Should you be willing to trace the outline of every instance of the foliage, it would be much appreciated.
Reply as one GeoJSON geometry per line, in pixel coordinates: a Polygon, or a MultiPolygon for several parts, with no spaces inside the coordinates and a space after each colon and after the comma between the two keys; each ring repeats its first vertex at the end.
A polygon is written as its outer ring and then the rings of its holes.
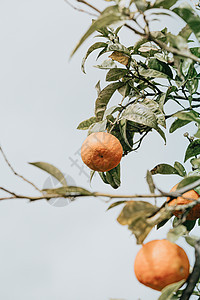
{"type": "MultiPolygon", "coordinates": [[[[82,69],[85,73],[85,61],[94,50],[98,51],[97,59],[104,56],[105,60],[95,67],[106,71],[105,81],[106,85],[102,90],[98,89],[98,96],[95,102],[95,115],[88,120],[81,122],[77,129],[88,129],[88,134],[97,131],[106,131],[116,136],[123,146],[123,157],[140,148],[144,139],[150,132],[157,132],[166,144],[166,129],[171,133],[191,123],[195,124],[197,128],[196,133],[191,138],[187,132],[184,136],[190,141],[185,152],[184,163],[190,159],[191,169],[187,174],[185,167],[181,162],[175,161],[173,166],[164,162],[157,165],[147,172],[146,179],[149,186],[150,193],[154,194],[157,189],[152,177],[157,174],[181,176],[182,180],[178,184],[176,195],[172,193],[170,199],[174,199],[178,192],[180,196],[192,186],[199,193],[200,167],[200,125],[199,103],[200,99],[199,84],[200,77],[199,73],[200,57],[200,18],[197,9],[184,1],[170,0],[156,0],[154,3],[146,0],[140,1],[134,0],[126,1],[108,1],[107,7],[92,24],[73,51],[72,56],[81,45],[94,31],[98,32],[98,41],[90,47],[82,63],[82,69]],[[179,17],[187,24],[181,28],[176,36],[166,28],[162,28],[158,31],[150,31],[151,23],[156,19],[161,19],[163,15],[167,18],[179,17]],[[138,41],[131,45],[125,45],[120,42],[121,28],[126,27],[139,37],[138,41]],[[171,111],[170,115],[165,114],[165,105],[169,103],[175,103],[176,110],[171,111]],[[110,106],[110,101],[117,92],[121,97],[121,103],[110,106]],[[168,120],[172,120],[171,125],[167,125],[168,120]],[[115,2],[112,6],[109,2],[115,2]]],[[[142,243],[155,224],[159,230],[172,216],[172,210],[165,202],[160,208],[144,201],[133,201],[121,200],[110,204],[109,209],[120,205],[124,206],[117,220],[121,225],[128,225],[129,230],[135,235],[138,244],[142,243]]],[[[180,236],[185,236],[187,241],[191,239],[189,233],[195,225],[197,221],[186,221],[185,216],[196,202],[185,206],[185,211],[180,218],[174,218],[173,226],[166,237],[174,243],[180,236]]],[[[108,184],[117,189],[120,185],[120,172],[114,169],[108,172],[99,174],[104,183],[108,184]]],[[[172,285],[164,289],[159,299],[175,299],[182,294],[181,288],[183,281],[172,285]]]]}
{"type": "MultiPolygon", "coordinates": [[[[164,143],[166,143],[166,131],[172,134],[179,129],[190,124],[197,126],[193,137],[187,131],[184,135],[188,142],[184,155],[184,163],[176,161],[172,165],[167,162],[160,162],[145,174],[150,193],[146,198],[152,198],[168,196],[172,200],[193,188],[200,195],[200,93],[199,89],[200,73],[200,29],[199,2],[196,6],[187,2],[174,0],[158,0],[154,1],[140,0],[131,0],[127,1],[117,0],[106,0],[108,6],[101,12],[86,1],[80,1],[100,14],[92,20],[91,25],[82,37],[72,52],[73,56],[79,48],[92,34],[96,34],[96,42],[91,45],[83,59],[81,67],[85,74],[85,64],[90,55],[95,51],[98,59],[103,59],[96,67],[105,72],[105,87],[101,89],[99,80],[96,86],[97,97],[94,101],[94,115],[80,123],[76,129],[88,131],[88,135],[94,132],[106,131],[117,137],[122,144],[124,157],[139,149],[146,136],[153,133],[159,134],[164,143]],[[166,193],[157,188],[154,182],[154,176],[159,174],[179,176],[180,180],[176,192],[166,193]],[[157,31],[151,31],[151,23],[164,17],[168,20],[177,17],[186,24],[179,28],[179,32],[176,36],[166,28],[161,28],[157,31]],[[137,36],[137,41],[130,45],[124,45],[121,41],[122,27],[130,31],[131,42],[137,36]],[[110,103],[116,95],[121,98],[121,102],[111,106],[110,103]],[[170,114],[166,114],[165,109],[168,103],[173,108],[170,114]],[[184,164],[190,160],[190,168],[188,173],[184,164]]],[[[194,265],[193,273],[187,281],[185,289],[181,288],[184,282],[179,282],[164,288],[159,299],[187,299],[188,287],[194,295],[200,296],[198,288],[200,272],[200,260],[199,237],[192,236],[190,232],[195,226],[200,226],[200,220],[186,221],[186,215],[191,208],[200,203],[199,199],[181,207],[177,205],[176,210],[185,210],[179,218],[173,216],[173,208],[166,201],[159,207],[146,201],[133,201],[133,198],[144,198],[144,196],[118,197],[111,195],[91,192],[79,186],[68,186],[64,174],[51,164],[40,162],[31,164],[53,176],[60,182],[61,187],[54,189],[39,190],[35,185],[24,179],[43,194],[39,197],[21,196],[0,187],[4,192],[8,192],[11,198],[26,198],[32,201],[60,197],[67,197],[73,200],[77,197],[96,197],[103,196],[111,198],[123,198],[119,201],[113,202],[108,209],[112,209],[120,205],[124,205],[117,219],[121,225],[127,225],[129,230],[134,234],[138,244],[142,244],[153,227],[161,228],[173,217],[173,224],[166,238],[173,242],[184,236],[186,242],[195,248],[197,269],[194,265]],[[197,283],[197,287],[191,285],[197,283]]],[[[116,189],[121,185],[120,163],[117,167],[107,172],[99,172],[99,178],[105,183],[116,189]]],[[[15,175],[24,178],[16,173],[5,158],[9,166],[15,175]]],[[[95,173],[91,172],[91,180],[95,173]]]]}

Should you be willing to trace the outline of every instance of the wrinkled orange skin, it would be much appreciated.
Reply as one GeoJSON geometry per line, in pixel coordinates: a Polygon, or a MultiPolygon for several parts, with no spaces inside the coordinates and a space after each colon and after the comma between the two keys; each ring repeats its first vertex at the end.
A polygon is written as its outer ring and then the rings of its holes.
{"type": "MultiPolygon", "coordinates": [[[[186,220],[195,220],[199,218],[200,218],[200,204],[198,204],[191,209],[186,217],[186,220]]],[[[169,203],[170,206],[175,205],[185,205],[193,201],[190,200],[184,199],[181,197],[177,197],[179,198],[174,199],[170,202],[169,203]]],[[[199,194],[195,191],[193,190],[191,190],[183,194],[184,197],[192,198],[196,200],[199,198],[199,194]]],[[[174,211],[173,214],[178,217],[184,212],[178,211],[174,211]]],[[[171,191],[175,191],[178,184],[176,184],[171,190],[171,191]]],[[[167,201],[171,200],[169,199],[171,198],[167,198],[167,201]]]]}
{"type": "Polygon", "coordinates": [[[109,133],[103,132],[95,132],[97,133],[93,133],[86,138],[82,145],[81,150],[81,156],[84,163],[91,169],[95,171],[105,172],[110,170],[117,166],[120,162],[122,157],[123,151],[122,145],[121,144],[117,138],[113,135],[109,133]]]}
{"type": "Polygon", "coordinates": [[[143,245],[139,252],[137,254],[135,260],[134,267],[134,271],[137,278],[141,283],[153,289],[160,291],[165,287],[170,284],[177,282],[184,279],[186,280],[189,274],[189,261],[187,256],[185,252],[182,248],[175,244],[167,240],[153,240],[143,245]]]}

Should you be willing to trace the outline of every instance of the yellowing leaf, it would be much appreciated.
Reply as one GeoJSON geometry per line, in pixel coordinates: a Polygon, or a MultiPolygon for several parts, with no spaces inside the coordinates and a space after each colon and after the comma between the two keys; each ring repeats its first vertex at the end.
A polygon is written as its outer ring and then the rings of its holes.
{"type": "Polygon", "coordinates": [[[126,66],[127,66],[129,61],[129,57],[126,55],[120,52],[116,51],[114,51],[109,57],[114,60],[126,66]]]}
{"type": "Polygon", "coordinates": [[[118,222],[122,225],[128,225],[128,229],[132,231],[132,232],[135,236],[137,240],[137,244],[141,244],[147,236],[153,227],[158,224],[164,220],[168,219],[171,217],[171,213],[164,206],[162,209],[158,210],[158,208],[148,202],[142,201],[129,201],[124,207],[121,212],[117,219],[118,222]]]}

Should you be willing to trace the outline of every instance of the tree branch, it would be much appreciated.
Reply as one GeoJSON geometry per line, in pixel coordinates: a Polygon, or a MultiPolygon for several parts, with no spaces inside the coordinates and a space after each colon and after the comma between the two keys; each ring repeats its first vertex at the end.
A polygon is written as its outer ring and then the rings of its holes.
{"type": "Polygon", "coordinates": [[[168,46],[164,43],[163,42],[152,37],[150,33],[149,37],[149,41],[150,40],[156,43],[160,48],[172,53],[176,55],[182,56],[183,57],[192,59],[192,60],[197,62],[200,63],[200,58],[197,57],[191,53],[191,54],[184,53],[184,51],[181,51],[177,49],[170,46],[168,46]]]}
{"type": "Polygon", "coordinates": [[[200,104],[196,104],[198,105],[192,105],[191,107],[185,108],[176,112],[172,113],[174,114],[167,115],[166,114],[165,119],[167,119],[173,116],[177,113],[186,111],[191,110],[194,108],[199,108],[200,106],[200,104]]]}
{"type": "Polygon", "coordinates": [[[81,9],[77,7],[76,7],[67,0],[65,0],[66,3],[75,10],[80,12],[85,13],[89,15],[94,16],[96,17],[97,15],[93,13],[91,13],[85,10],[81,9]]]}
{"type": "Polygon", "coordinates": [[[0,147],[0,151],[2,154],[5,161],[10,169],[13,173],[15,175],[23,180],[34,187],[35,189],[41,193],[41,190],[33,183],[27,179],[23,176],[16,172],[8,160],[1,146],[0,147]]]}
{"type": "Polygon", "coordinates": [[[78,193],[75,194],[71,193],[72,194],[51,193],[53,194],[47,193],[40,196],[33,196],[22,195],[16,194],[12,192],[1,187],[0,188],[1,189],[14,196],[12,197],[6,197],[0,198],[0,200],[17,199],[27,199],[31,201],[42,200],[46,199],[47,200],[54,198],[64,197],[65,198],[74,197],[72,198],[85,197],[104,197],[112,199],[122,198],[129,199],[150,198],[154,198],[175,197],[173,198],[182,197],[192,201],[194,202],[187,204],[189,205],[177,205],[176,207],[177,211],[178,209],[182,210],[186,207],[192,207],[196,205],[198,203],[200,203],[200,198],[196,200],[192,198],[182,196],[184,193],[200,185],[200,180],[197,180],[197,181],[191,184],[176,191],[172,192],[160,192],[160,194],[154,194],[156,193],[148,194],[143,194],[125,195],[121,195],[105,193],[96,192],[92,192],[88,194],[82,193],[84,194],[78,193]]]}
{"type": "Polygon", "coordinates": [[[2,187],[0,187],[0,190],[2,190],[7,193],[14,196],[15,197],[17,197],[16,193],[10,191],[2,187]]]}
{"type": "MultiPolygon", "coordinates": [[[[148,36],[146,33],[142,33],[134,28],[127,24],[124,25],[124,26],[135,32],[137,34],[142,36],[146,36],[147,39],[151,41],[154,41],[160,48],[172,53],[176,55],[183,56],[181,57],[189,58],[199,63],[200,63],[200,58],[197,57],[191,53],[192,54],[188,54],[181,51],[177,49],[167,45],[161,41],[154,38],[152,36],[150,32],[149,32],[148,36]]],[[[94,10],[100,14],[101,14],[101,11],[91,4],[84,0],[76,0],[77,2],[82,3],[94,10]]],[[[146,19],[145,20],[146,22],[146,19]]]]}
{"type": "MultiPolygon", "coordinates": [[[[101,14],[101,11],[97,8],[91,4],[84,0],[76,0],[77,2],[82,3],[94,10],[100,14],[101,14]]],[[[145,33],[143,33],[139,31],[131,26],[127,24],[124,24],[125,28],[126,27],[138,35],[145,36],[145,33]]],[[[69,3],[68,0],[67,2],[69,3]]],[[[71,6],[73,7],[72,4],[71,6]]]]}
{"type": "Polygon", "coordinates": [[[100,14],[101,12],[101,11],[91,4],[84,0],[76,0],[77,2],[82,3],[86,5],[94,10],[100,14]]]}
{"type": "Polygon", "coordinates": [[[195,245],[195,265],[194,265],[192,273],[189,276],[187,281],[187,285],[181,296],[180,300],[188,300],[192,294],[196,284],[198,281],[200,277],[200,240],[198,240],[195,245]]]}

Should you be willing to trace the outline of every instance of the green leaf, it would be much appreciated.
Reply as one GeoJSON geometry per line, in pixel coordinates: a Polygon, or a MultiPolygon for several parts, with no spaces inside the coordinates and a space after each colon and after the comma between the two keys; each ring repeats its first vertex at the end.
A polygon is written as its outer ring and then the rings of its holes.
{"type": "Polygon", "coordinates": [[[184,59],[182,63],[181,64],[181,69],[182,73],[186,78],[188,75],[188,73],[192,64],[193,64],[193,61],[190,59],[184,59]]]}
{"type": "Polygon", "coordinates": [[[121,183],[120,178],[120,164],[118,164],[118,166],[114,168],[107,172],[106,173],[106,177],[108,173],[112,176],[112,179],[117,188],[119,187],[121,183]]]}
{"type": "Polygon", "coordinates": [[[176,189],[177,190],[182,188],[183,187],[195,182],[196,181],[200,179],[200,176],[190,176],[186,177],[182,180],[180,181],[176,189]]]}
{"type": "Polygon", "coordinates": [[[104,132],[106,129],[107,121],[106,119],[99,122],[95,123],[94,123],[89,127],[88,131],[88,135],[92,134],[90,133],[99,132],[104,132]]]}
{"type": "Polygon", "coordinates": [[[107,210],[109,210],[115,207],[125,203],[128,201],[126,200],[120,200],[122,201],[118,201],[113,203],[109,206],[107,210]]]}
{"type": "Polygon", "coordinates": [[[118,91],[122,96],[122,97],[126,98],[125,97],[129,96],[129,94],[131,90],[131,88],[129,84],[127,82],[125,85],[118,89],[118,91]]]}
{"type": "Polygon", "coordinates": [[[128,70],[127,69],[113,68],[114,69],[110,69],[107,74],[106,77],[106,81],[116,81],[120,79],[125,76],[128,72],[128,70]]]}
{"type": "Polygon", "coordinates": [[[158,96],[156,99],[156,101],[159,105],[160,110],[163,112],[163,107],[166,101],[167,94],[165,93],[163,93],[159,95],[158,96]]]}
{"type": "Polygon", "coordinates": [[[143,11],[144,12],[148,7],[148,2],[145,0],[134,0],[134,2],[136,6],[139,11],[143,11]]]}
{"type": "MultiPolygon", "coordinates": [[[[188,176],[197,176],[198,177],[199,176],[200,178],[200,169],[197,169],[188,173],[188,176]]],[[[199,185],[194,188],[195,192],[198,192],[196,193],[200,195],[200,185],[199,185]]]]}
{"type": "Polygon", "coordinates": [[[148,170],[147,169],[146,178],[149,188],[150,192],[153,193],[154,193],[155,189],[155,184],[154,184],[151,172],[148,170]]]}
{"type": "Polygon", "coordinates": [[[193,169],[200,169],[200,158],[194,158],[190,160],[190,162],[192,165],[193,169]]]}
{"type": "Polygon", "coordinates": [[[173,116],[178,118],[182,120],[194,121],[198,123],[200,123],[200,119],[198,117],[199,114],[193,110],[189,111],[183,111],[175,113],[173,116]]]}
{"type": "MultiPolygon", "coordinates": [[[[199,82],[200,81],[196,78],[192,79],[189,79],[186,84],[186,86],[188,90],[191,95],[195,94],[198,88],[199,82]]],[[[196,73],[197,75],[197,72],[196,73]]]]}
{"type": "Polygon", "coordinates": [[[181,280],[181,281],[171,284],[165,287],[161,292],[162,293],[160,297],[159,296],[158,300],[171,300],[172,297],[175,292],[179,290],[179,289],[185,282],[185,280],[181,280]]]}
{"type": "Polygon", "coordinates": [[[177,129],[182,127],[186,125],[192,121],[194,121],[200,124],[200,119],[198,113],[193,110],[189,111],[186,111],[178,112],[173,115],[173,117],[177,117],[178,119],[173,122],[171,126],[169,132],[171,133],[175,131],[177,129]]]}
{"type": "Polygon", "coordinates": [[[118,166],[111,170],[107,172],[106,173],[106,179],[109,184],[115,189],[117,189],[120,185],[121,184],[120,179],[120,163],[118,166]]]}
{"type": "Polygon", "coordinates": [[[199,42],[200,40],[200,18],[193,8],[186,2],[183,3],[181,3],[179,7],[176,7],[176,8],[172,10],[187,23],[192,30],[199,42]]]}
{"type": "Polygon", "coordinates": [[[191,231],[194,227],[196,223],[196,220],[187,220],[182,224],[186,227],[187,231],[191,231]]]}
{"type": "Polygon", "coordinates": [[[134,103],[136,104],[129,105],[123,112],[121,116],[121,119],[124,119],[135,122],[136,123],[142,124],[152,128],[157,129],[157,120],[155,114],[145,105],[143,105],[139,103],[134,103]]]}
{"type": "Polygon", "coordinates": [[[147,42],[148,42],[148,39],[146,38],[140,38],[142,39],[138,39],[140,40],[138,41],[134,44],[135,45],[128,48],[130,50],[131,54],[138,54],[138,50],[141,46],[147,42]]]}
{"type": "Polygon", "coordinates": [[[95,65],[94,67],[101,69],[106,69],[104,70],[115,68],[117,68],[117,66],[115,62],[111,59],[106,59],[108,60],[103,61],[101,65],[95,65]]]}
{"type": "Polygon", "coordinates": [[[46,189],[42,190],[44,191],[48,194],[54,194],[62,196],[72,196],[70,197],[77,196],[89,196],[93,194],[87,190],[81,187],[73,186],[64,186],[59,188],[53,189],[46,189]]]}
{"type": "Polygon", "coordinates": [[[98,172],[98,173],[102,180],[105,184],[109,184],[109,183],[106,178],[106,176],[104,172],[98,172]]]}
{"type": "Polygon", "coordinates": [[[194,48],[190,48],[191,53],[200,58],[200,47],[192,47],[194,48]]]}
{"type": "Polygon", "coordinates": [[[113,44],[109,44],[107,50],[108,51],[114,51],[121,52],[129,56],[130,56],[130,52],[128,48],[127,48],[123,45],[119,43],[115,43],[113,44]]]}
{"type": "Polygon", "coordinates": [[[162,227],[168,222],[170,218],[168,218],[164,220],[159,223],[156,228],[157,230],[162,227]]]}
{"type": "Polygon", "coordinates": [[[169,86],[166,93],[166,97],[168,97],[171,93],[179,91],[177,90],[179,89],[175,86],[169,86]]]}
{"type": "Polygon", "coordinates": [[[157,47],[153,46],[152,45],[149,41],[148,43],[146,43],[139,48],[138,51],[139,52],[141,56],[147,57],[151,57],[155,55],[153,54],[155,54],[160,50],[157,47]]]}
{"type": "Polygon", "coordinates": [[[175,168],[168,164],[162,163],[164,164],[159,164],[156,166],[150,171],[152,175],[159,174],[163,174],[167,175],[170,174],[174,174],[179,175],[179,174],[176,168],[175,168]]]}
{"type": "Polygon", "coordinates": [[[169,76],[168,75],[156,70],[152,69],[146,69],[140,66],[139,69],[139,71],[140,75],[146,78],[148,77],[157,78],[169,78],[169,76]]]}
{"type": "Polygon", "coordinates": [[[120,120],[120,122],[119,126],[121,134],[124,140],[124,141],[130,150],[132,149],[133,143],[133,134],[132,136],[128,130],[127,131],[127,127],[128,121],[126,120],[120,120]]]}
{"type": "Polygon", "coordinates": [[[67,186],[67,183],[65,178],[63,174],[59,169],[52,165],[48,163],[44,162],[36,162],[32,163],[28,163],[36,167],[41,169],[51,175],[59,181],[63,186],[67,186]]]}
{"type": "Polygon", "coordinates": [[[151,58],[148,63],[148,67],[151,69],[153,69],[165,74],[166,75],[170,77],[172,80],[173,78],[173,74],[170,68],[165,62],[159,61],[159,60],[155,58],[151,58]]]}
{"type": "Polygon", "coordinates": [[[200,138],[200,126],[198,126],[198,129],[194,136],[197,138],[200,138]]]}
{"type": "Polygon", "coordinates": [[[167,234],[167,239],[172,242],[176,242],[174,241],[178,240],[178,238],[185,234],[186,234],[187,230],[185,226],[181,225],[178,225],[178,226],[172,229],[171,228],[167,234]]]}
{"type": "Polygon", "coordinates": [[[97,90],[97,94],[98,96],[101,91],[100,81],[100,79],[95,86],[96,92],[97,90]]]}
{"type": "Polygon", "coordinates": [[[170,133],[172,133],[178,129],[190,123],[191,121],[186,120],[176,119],[171,125],[170,129],[169,130],[170,133]]]}
{"type": "Polygon", "coordinates": [[[160,129],[162,128],[157,127],[156,130],[158,132],[165,142],[166,145],[166,140],[165,133],[160,129]]]}
{"type": "Polygon", "coordinates": [[[110,84],[103,89],[98,96],[95,103],[95,113],[97,120],[97,121],[101,121],[103,117],[105,111],[108,103],[115,91],[119,88],[125,84],[121,82],[116,82],[110,84]]]}
{"type": "Polygon", "coordinates": [[[90,172],[90,183],[91,183],[96,171],[92,170],[90,172]]]}
{"type": "MultiPolygon", "coordinates": [[[[141,46],[148,42],[148,39],[146,38],[141,38],[133,45],[135,46],[130,46],[128,49],[130,50],[131,54],[139,54],[138,51],[141,46]]],[[[160,31],[152,31],[151,34],[152,35],[154,39],[156,39],[160,40],[164,42],[166,41],[166,37],[164,33],[160,31]]]]}
{"type": "Polygon", "coordinates": [[[174,167],[177,171],[179,175],[183,177],[187,175],[186,172],[185,168],[184,167],[181,163],[176,161],[174,164],[174,167]]]}
{"type": "Polygon", "coordinates": [[[188,40],[188,39],[192,33],[192,31],[188,24],[186,24],[179,33],[178,35],[182,36],[184,39],[188,40]]]}
{"type": "Polygon", "coordinates": [[[200,139],[197,139],[190,143],[186,150],[184,162],[185,162],[190,158],[199,154],[200,154],[200,139]]]}
{"type": "Polygon", "coordinates": [[[159,104],[156,101],[146,98],[142,101],[142,104],[147,106],[155,115],[157,120],[157,123],[164,127],[165,129],[166,127],[166,125],[165,116],[163,112],[160,108],[159,104]]]}
{"type": "Polygon", "coordinates": [[[119,7],[117,5],[106,8],[103,12],[102,12],[97,20],[94,20],[92,24],[86,32],[82,37],[77,45],[74,49],[71,54],[71,58],[72,57],[85,40],[93,33],[97,30],[115,23],[119,21],[127,19],[127,16],[123,15],[122,12],[119,11],[119,7]]]}
{"type": "Polygon", "coordinates": [[[168,9],[172,6],[178,1],[176,0],[166,0],[168,1],[164,0],[156,0],[156,1],[153,6],[153,8],[161,8],[159,7],[163,8],[168,9]]]}
{"type": "Polygon", "coordinates": [[[85,73],[85,69],[84,65],[85,67],[85,62],[89,55],[95,50],[103,47],[107,47],[109,45],[103,42],[98,42],[94,44],[88,49],[88,50],[85,56],[82,61],[81,68],[84,73],[85,73]]]}
{"type": "Polygon", "coordinates": [[[156,53],[154,54],[154,58],[155,58],[160,61],[166,63],[168,63],[167,58],[164,53],[156,53]]]}
{"type": "MultiPolygon", "coordinates": [[[[188,48],[188,45],[187,41],[181,36],[171,34],[173,33],[168,32],[167,35],[167,40],[170,44],[172,46],[182,51],[185,51],[185,53],[190,54],[191,54],[188,48]]],[[[175,60],[175,57],[174,58],[175,60]]]]}
{"type": "Polygon", "coordinates": [[[116,105],[114,106],[113,106],[107,109],[104,114],[103,119],[109,116],[110,115],[111,115],[120,110],[120,107],[116,105]]]}
{"type": "Polygon", "coordinates": [[[188,244],[193,247],[195,246],[197,241],[199,241],[199,237],[198,236],[190,235],[191,236],[186,236],[185,239],[188,244]]]}
{"type": "Polygon", "coordinates": [[[92,117],[88,119],[84,121],[83,121],[78,125],[77,129],[82,130],[87,130],[90,126],[96,122],[96,117],[92,117]]]}

